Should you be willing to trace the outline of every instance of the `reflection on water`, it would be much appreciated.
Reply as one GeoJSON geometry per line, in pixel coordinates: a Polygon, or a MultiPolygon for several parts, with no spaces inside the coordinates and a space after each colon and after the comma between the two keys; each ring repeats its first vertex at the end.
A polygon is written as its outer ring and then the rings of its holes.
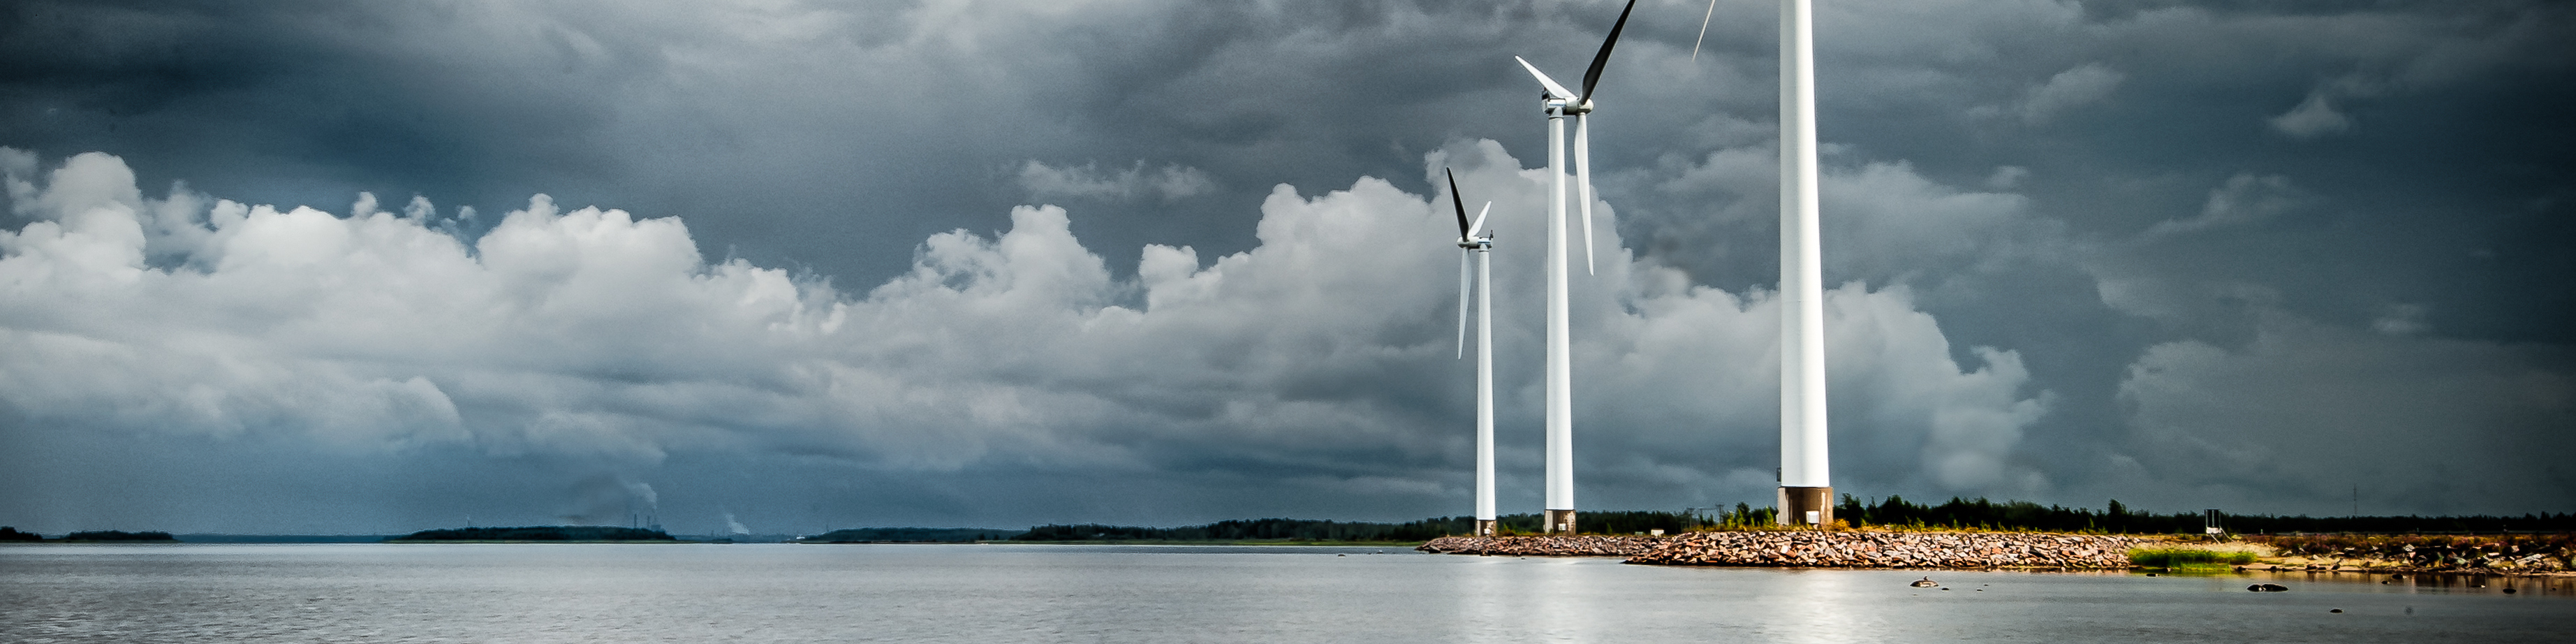
{"type": "Polygon", "coordinates": [[[2148,577],[2140,574],[1722,569],[1627,566],[1613,560],[1422,555],[1394,549],[949,545],[328,545],[0,546],[0,642],[242,641],[545,642],[629,641],[1184,642],[1237,641],[1393,642],[1936,641],[2164,642],[2169,641],[2561,641],[2576,628],[2576,580],[2303,573],[2148,577]],[[2244,585],[2266,581],[2291,587],[2291,593],[2248,593],[2244,585]],[[1906,585],[1926,573],[1943,584],[1931,589],[1906,585]]]}
{"type": "Polygon", "coordinates": [[[1864,638],[1869,633],[1883,631],[1886,625],[1869,612],[1837,610],[1854,592],[1867,592],[1852,586],[1864,578],[1832,571],[1795,571],[1777,579],[1786,590],[1767,603],[1777,607],[1775,615],[1780,618],[1770,622],[1775,631],[1762,639],[1769,641],[1804,643],[1849,642],[1864,638]]]}

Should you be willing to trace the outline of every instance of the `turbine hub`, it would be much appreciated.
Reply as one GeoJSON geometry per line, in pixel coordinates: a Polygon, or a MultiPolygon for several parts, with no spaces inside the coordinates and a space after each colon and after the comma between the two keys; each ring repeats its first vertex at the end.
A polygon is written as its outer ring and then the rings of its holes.
{"type": "Polygon", "coordinates": [[[1594,109],[1594,105],[1592,101],[1585,99],[1580,101],[1580,103],[1567,105],[1563,109],[1564,113],[1571,115],[1587,114],[1594,109]]]}

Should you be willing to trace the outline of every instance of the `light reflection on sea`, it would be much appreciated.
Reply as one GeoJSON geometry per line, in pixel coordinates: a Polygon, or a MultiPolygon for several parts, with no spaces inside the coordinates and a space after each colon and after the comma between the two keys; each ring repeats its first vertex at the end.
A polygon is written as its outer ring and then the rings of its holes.
{"type": "Polygon", "coordinates": [[[1360,642],[1977,641],[2144,642],[2562,641],[2576,630],[2576,584],[2567,579],[2429,578],[2381,585],[2382,577],[2289,574],[2149,577],[2133,574],[1725,569],[1628,566],[1613,560],[1422,555],[1394,548],[925,545],[312,544],[308,545],[48,545],[0,547],[0,642],[255,641],[296,642],[1109,642],[1360,642]],[[2265,581],[2290,586],[2291,593],[2248,593],[2245,585],[2265,581]],[[1905,583],[1927,573],[1949,589],[1911,588],[1905,583]]]}

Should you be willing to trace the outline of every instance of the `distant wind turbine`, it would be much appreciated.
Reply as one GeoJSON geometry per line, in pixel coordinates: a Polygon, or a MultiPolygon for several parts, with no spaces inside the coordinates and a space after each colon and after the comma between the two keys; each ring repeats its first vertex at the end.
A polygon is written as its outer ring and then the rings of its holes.
{"type": "Polygon", "coordinates": [[[1447,172],[1454,209],[1461,232],[1456,244],[1462,249],[1460,292],[1459,357],[1463,359],[1465,353],[1472,272],[1477,318],[1477,376],[1475,536],[1496,537],[1496,504],[1493,430],[1494,424],[1491,322],[1491,286],[1489,258],[1493,237],[1484,227],[1491,205],[1489,200],[1472,221],[1467,217],[1453,172],[1447,172]]]}
{"type": "Polygon", "coordinates": [[[1580,192],[1588,272],[1592,265],[1591,214],[1592,193],[1588,169],[1588,115],[1594,108],[1591,96],[1636,0],[1630,0],[1602,45],[1584,76],[1581,95],[1570,92],[1524,59],[1514,56],[1544,87],[1543,108],[1548,118],[1550,191],[1547,258],[1548,284],[1545,380],[1546,465],[1545,528],[1547,532],[1574,533],[1576,517],[1572,486],[1569,306],[1567,297],[1565,178],[1558,166],[1564,156],[1564,116],[1577,117],[1574,160],[1580,192]]]}

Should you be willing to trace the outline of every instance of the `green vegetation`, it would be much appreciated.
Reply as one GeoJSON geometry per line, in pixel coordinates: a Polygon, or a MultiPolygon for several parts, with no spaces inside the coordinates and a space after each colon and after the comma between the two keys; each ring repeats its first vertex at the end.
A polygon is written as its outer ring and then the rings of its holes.
{"type": "Polygon", "coordinates": [[[178,541],[169,533],[156,531],[128,532],[111,530],[107,531],[84,531],[71,533],[62,538],[63,541],[91,541],[96,542],[119,541],[147,541],[174,542],[178,541]]]}
{"type": "Polygon", "coordinates": [[[604,526],[528,526],[524,527],[486,527],[428,530],[386,540],[390,542],[419,541],[675,541],[674,537],[659,530],[604,526]]]}
{"type": "Polygon", "coordinates": [[[2131,550],[2127,556],[2135,566],[2188,572],[2201,571],[2226,571],[2235,566],[2251,564],[2256,561],[2255,553],[2240,551],[2217,551],[2187,548],[2143,548],[2131,550]]]}
{"type": "Polygon", "coordinates": [[[0,542],[23,541],[41,541],[43,537],[36,533],[18,531],[12,526],[0,526],[0,542]]]}
{"type": "Polygon", "coordinates": [[[1768,506],[1756,508],[1744,503],[1739,503],[1731,509],[1723,508],[1715,508],[1716,514],[1693,517],[1701,522],[1693,527],[1697,529],[1707,529],[1711,528],[1725,530],[1770,528],[1776,526],[1776,509],[1768,506]]]}

